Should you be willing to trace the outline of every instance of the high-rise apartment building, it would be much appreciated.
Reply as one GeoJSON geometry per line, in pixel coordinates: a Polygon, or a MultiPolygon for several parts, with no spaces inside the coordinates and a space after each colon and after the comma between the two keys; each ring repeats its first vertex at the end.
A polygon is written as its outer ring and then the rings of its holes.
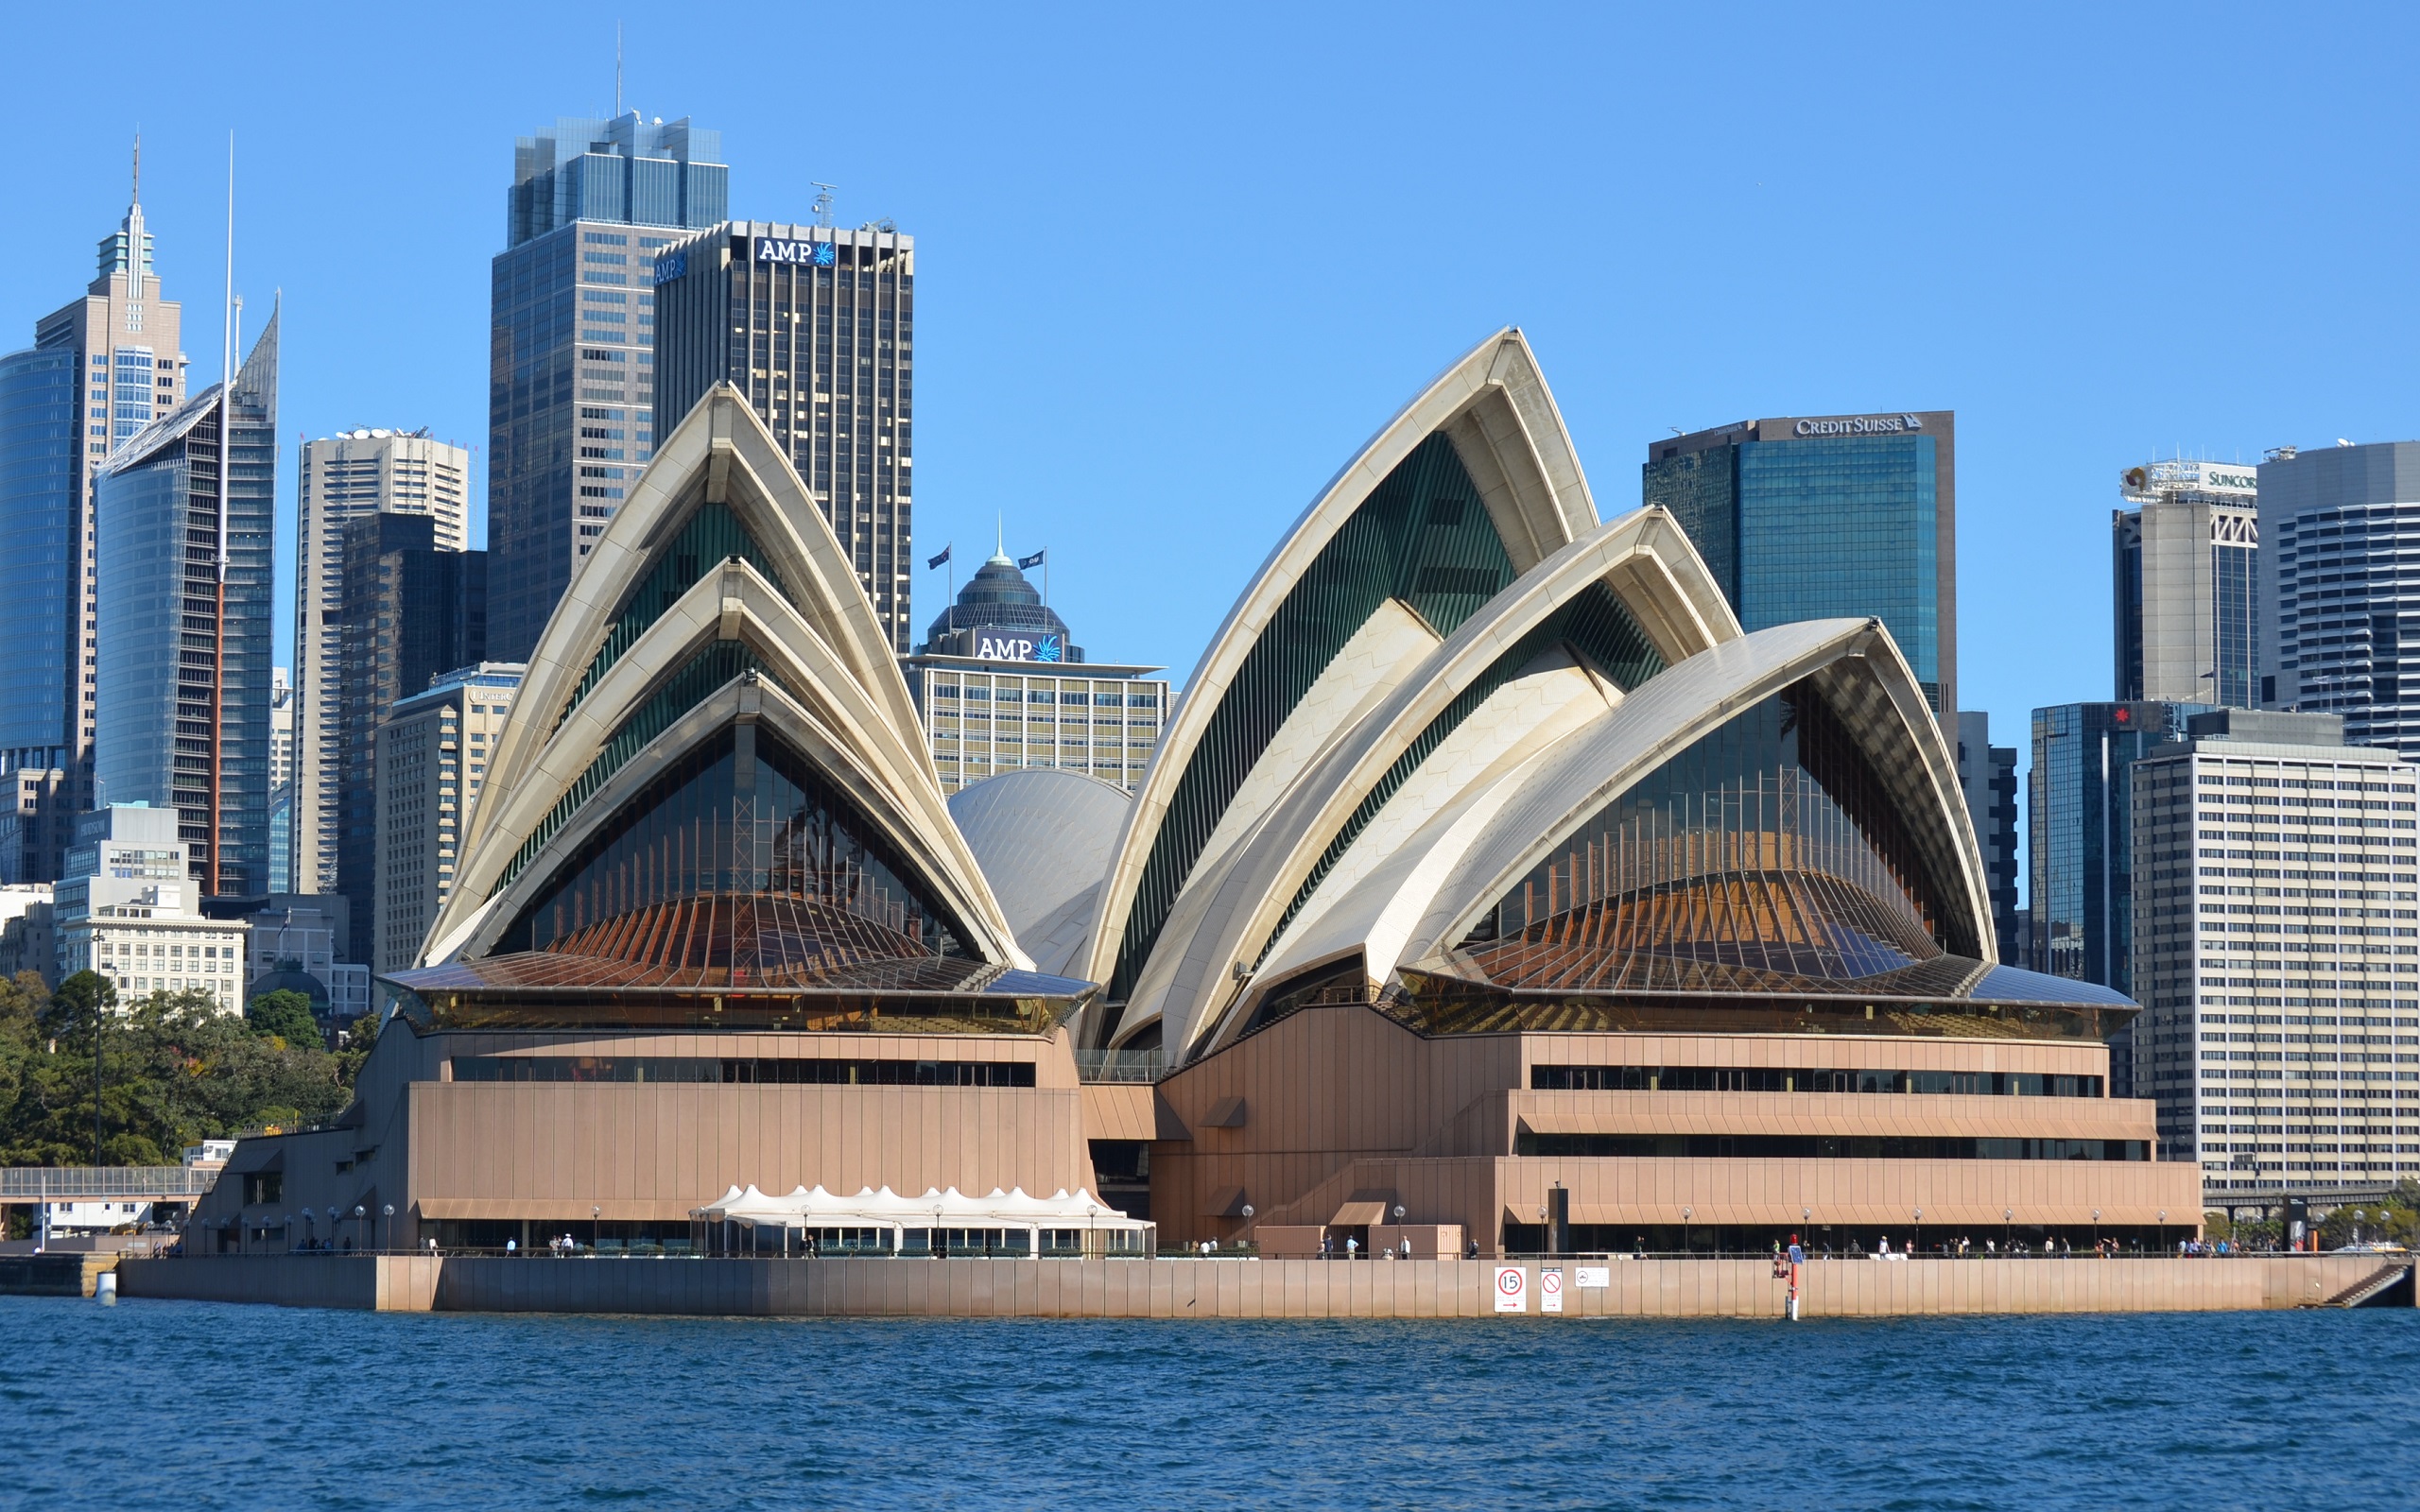
{"type": "Polygon", "coordinates": [[[469,452],[460,446],[435,440],[427,429],[361,428],[302,443],[300,454],[295,622],[297,704],[292,874],[302,891],[338,891],[337,814],[341,779],[342,703],[344,693],[336,673],[342,658],[345,535],[348,523],[371,513],[417,514],[431,518],[435,549],[458,553],[469,548],[469,452]]]}
{"type": "Polygon", "coordinates": [[[2420,1019],[2420,862],[2415,854],[2420,771],[2389,750],[2345,745],[2340,717],[2225,710],[2191,718],[2188,740],[2145,759],[2134,771],[2135,995],[2146,1007],[2135,1025],[2135,1094],[2157,1101],[2161,1159],[2199,1161],[2210,1204],[2278,1188],[2382,1183],[2420,1174],[2420,1086],[2398,1080],[2396,1045],[2412,1042],[2420,1019]]]}
{"type": "Polygon", "coordinates": [[[2251,708],[2257,699],[2258,632],[2256,558],[2259,539],[2256,469],[2247,466],[2178,459],[2131,468],[2120,476],[2122,507],[2113,512],[2115,698],[2251,708]]]}
{"type": "Polygon", "coordinates": [[[2010,965],[2025,965],[2018,883],[2018,817],[2015,747],[1993,747],[1989,742],[1988,715],[1985,712],[1960,711],[1956,730],[1956,753],[1962,791],[1983,854],[2000,961],[2010,965]]]}
{"type": "Polygon", "coordinates": [[[2258,469],[2261,595],[2264,619],[2258,700],[2263,707],[2341,714],[2350,743],[2394,747],[2408,759],[2420,759],[2420,441],[2273,451],[2258,469]],[[2413,643],[2411,658],[2402,655],[2407,634],[2413,643]]]}
{"type": "Polygon", "coordinates": [[[157,992],[204,991],[223,1013],[242,1011],[245,924],[209,917],[199,908],[189,861],[189,825],[178,812],[137,804],[115,804],[78,817],[65,874],[55,888],[56,982],[89,969],[111,980],[122,1002],[157,992]]]}
{"type": "Polygon", "coordinates": [[[1750,631],[1812,618],[1880,617],[1920,680],[1945,729],[1957,709],[1954,412],[1929,412],[1762,419],[1651,442],[1643,470],[1643,501],[1672,510],[1750,631]]]}
{"type": "Polygon", "coordinates": [[[886,224],[846,229],[749,221],[721,225],[666,249],[652,262],[657,311],[655,434],[665,434],[717,383],[734,384],[774,434],[851,558],[896,652],[908,651],[911,637],[914,242],[886,224]]]}
{"type": "Polygon", "coordinates": [[[645,119],[633,111],[609,121],[562,118],[551,131],[519,139],[508,205],[508,248],[493,261],[488,546],[495,558],[495,647],[498,655],[526,658],[575,570],[652,450],[652,254],[688,230],[716,225],[728,215],[728,168],[720,163],[719,132],[645,119]]]}
{"type": "Polygon", "coordinates": [[[376,792],[377,856],[373,968],[379,974],[414,967],[426,933],[451,891],[459,863],[458,843],[485,780],[487,767],[526,667],[518,663],[484,662],[449,671],[431,686],[395,703],[379,729],[376,792]]]}
{"type": "Polygon", "coordinates": [[[43,880],[61,876],[73,815],[93,806],[93,750],[96,729],[98,612],[93,480],[112,449],[184,402],[187,362],[181,345],[181,305],[164,298],[140,200],[139,180],[120,230],[99,243],[97,274],[84,295],[36,322],[34,348],[0,358],[0,597],[19,631],[0,667],[0,766],[65,772],[61,812],[32,868],[43,880]]]}
{"type": "Polygon", "coordinates": [[[1169,684],[1148,676],[1161,667],[1087,662],[1061,620],[1005,551],[995,553],[930,627],[916,654],[901,660],[945,795],[1002,771],[1031,767],[1079,771],[1132,792],[1138,786],[1171,706],[1169,684]]]}
{"type": "Polygon", "coordinates": [[[95,754],[95,786],[110,804],[140,802],[179,811],[194,879],[204,896],[266,893],[268,877],[269,735],[279,320],[274,313],[236,373],[139,430],[108,456],[96,479],[98,696],[95,754]]]}
{"type": "Polygon", "coordinates": [[[351,902],[350,939],[373,938],[379,821],[377,802],[378,730],[395,704],[427,688],[448,670],[481,659],[488,631],[488,553],[440,549],[433,515],[379,512],[354,517],[343,529],[344,592],[340,612],[337,805],[337,888],[351,902]]]}

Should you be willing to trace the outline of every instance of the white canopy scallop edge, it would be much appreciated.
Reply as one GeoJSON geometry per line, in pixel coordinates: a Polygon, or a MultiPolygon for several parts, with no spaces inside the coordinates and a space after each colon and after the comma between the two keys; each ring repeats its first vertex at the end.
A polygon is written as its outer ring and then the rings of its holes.
{"type": "Polygon", "coordinates": [[[853,1196],[837,1195],[821,1187],[799,1187],[786,1195],[769,1195],[752,1184],[744,1189],[735,1185],[699,1212],[709,1221],[809,1228],[868,1227],[938,1227],[951,1228],[1053,1228],[1140,1232],[1154,1226],[1104,1206],[1084,1188],[1071,1195],[1063,1189],[1047,1199],[1030,1195],[1018,1189],[973,1198],[953,1188],[927,1191],[921,1198],[867,1187],[853,1196]]]}

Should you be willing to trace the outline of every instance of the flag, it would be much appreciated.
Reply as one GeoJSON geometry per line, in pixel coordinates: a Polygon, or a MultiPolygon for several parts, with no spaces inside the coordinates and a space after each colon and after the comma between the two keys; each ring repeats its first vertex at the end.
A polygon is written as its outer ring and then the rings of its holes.
{"type": "Polygon", "coordinates": [[[1042,565],[1045,561],[1047,551],[1039,551],[1028,557],[1023,557],[1016,559],[1016,565],[1020,571],[1042,565]]]}
{"type": "Polygon", "coordinates": [[[942,552],[927,559],[927,570],[938,569],[952,559],[952,545],[945,545],[942,552]]]}

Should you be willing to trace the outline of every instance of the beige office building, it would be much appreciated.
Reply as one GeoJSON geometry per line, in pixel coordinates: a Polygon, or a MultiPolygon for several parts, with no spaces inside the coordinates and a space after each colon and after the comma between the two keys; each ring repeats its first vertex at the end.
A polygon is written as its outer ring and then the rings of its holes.
{"type": "Polygon", "coordinates": [[[376,765],[377,867],[374,897],[375,940],[368,943],[374,971],[383,974],[413,965],[429,924],[450,896],[459,861],[458,843],[486,778],[489,756],[499,737],[524,670],[522,664],[484,662],[441,677],[435,686],[396,702],[379,730],[376,765]]]}
{"type": "Polygon", "coordinates": [[[2123,507],[2113,513],[2115,696],[2118,701],[2160,701],[2249,707],[2257,703],[2258,622],[2255,568],[2258,544],[2257,473],[2256,467],[2179,459],[2129,469],[2120,476],[2123,507]]]}
{"type": "MultiPolygon", "coordinates": [[[[9,751],[10,767],[58,767],[69,775],[63,811],[72,815],[96,806],[92,775],[97,723],[97,590],[94,477],[112,449],[184,402],[189,364],[182,346],[182,304],[164,299],[139,196],[139,142],[134,192],[120,229],[99,242],[96,275],[84,295],[36,321],[35,347],[73,349],[77,369],[80,443],[73,449],[71,492],[75,513],[66,540],[71,574],[70,626],[62,627],[70,646],[66,718],[56,747],[9,751]]],[[[63,833],[43,856],[43,875],[63,859],[63,833]]]]}
{"type": "Polygon", "coordinates": [[[301,446],[295,637],[295,755],[291,878],[294,890],[334,892],[338,888],[337,812],[341,786],[342,692],[341,687],[344,528],[349,520],[376,511],[433,516],[438,550],[468,550],[469,452],[461,446],[435,440],[425,427],[416,431],[365,427],[305,442],[301,446]]]}

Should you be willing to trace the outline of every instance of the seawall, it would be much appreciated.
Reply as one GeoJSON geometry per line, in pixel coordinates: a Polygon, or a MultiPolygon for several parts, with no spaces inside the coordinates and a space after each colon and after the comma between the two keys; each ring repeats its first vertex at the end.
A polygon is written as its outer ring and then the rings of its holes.
{"type": "MultiPolygon", "coordinates": [[[[375,1310],[779,1316],[1201,1318],[1494,1318],[1504,1270],[1520,1272],[1523,1314],[1541,1316],[1545,1266],[1483,1261],[1326,1262],[1301,1260],[585,1260],[415,1255],[299,1256],[126,1260],[118,1267],[122,1296],[375,1310]]],[[[2229,1259],[1813,1261],[1804,1270],[1801,1315],[1806,1318],[2026,1314],[2254,1311],[2319,1305],[2382,1271],[2382,1257],[2319,1255],[2229,1259]]],[[[1647,1260],[1603,1263],[1605,1286],[1579,1286],[1579,1261],[1560,1263],[1562,1317],[1781,1317],[1788,1289],[1760,1260],[1647,1260]]]]}

